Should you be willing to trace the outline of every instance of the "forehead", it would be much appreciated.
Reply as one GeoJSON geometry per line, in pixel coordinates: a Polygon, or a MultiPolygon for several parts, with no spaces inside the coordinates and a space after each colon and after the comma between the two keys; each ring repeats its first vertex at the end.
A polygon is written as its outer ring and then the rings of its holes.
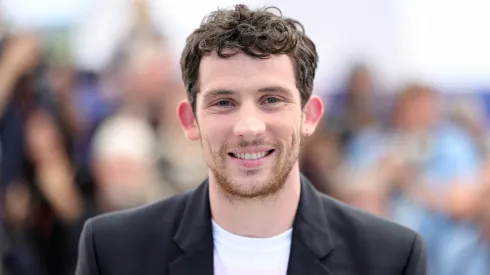
{"type": "Polygon", "coordinates": [[[228,58],[221,58],[215,53],[202,57],[199,73],[199,83],[201,95],[211,90],[219,89],[242,90],[259,90],[269,86],[283,87],[285,89],[292,91],[296,91],[296,81],[293,64],[288,55],[273,55],[266,59],[262,59],[251,57],[245,54],[240,53],[228,58]]]}

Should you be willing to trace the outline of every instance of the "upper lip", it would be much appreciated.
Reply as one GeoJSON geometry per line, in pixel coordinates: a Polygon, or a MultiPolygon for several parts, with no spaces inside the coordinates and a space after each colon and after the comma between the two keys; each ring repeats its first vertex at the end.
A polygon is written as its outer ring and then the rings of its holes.
{"type": "Polygon", "coordinates": [[[274,148],[266,147],[257,147],[255,148],[249,148],[237,150],[235,150],[229,153],[237,154],[254,153],[260,153],[269,151],[273,149],[274,148]]]}

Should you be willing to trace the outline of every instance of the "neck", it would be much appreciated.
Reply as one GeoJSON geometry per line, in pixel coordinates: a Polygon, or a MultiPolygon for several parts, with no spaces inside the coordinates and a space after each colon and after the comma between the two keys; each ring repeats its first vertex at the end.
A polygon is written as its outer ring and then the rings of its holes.
{"type": "Polygon", "coordinates": [[[209,181],[209,192],[211,211],[214,221],[226,230],[234,234],[242,236],[263,238],[272,237],[280,234],[292,227],[296,213],[300,198],[300,192],[301,188],[299,166],[297,162],[292,169],[284,184],[283,188],[276,194],[267,198],[247,199],[234,199],[225,194],[211,174],[209,181]]]}

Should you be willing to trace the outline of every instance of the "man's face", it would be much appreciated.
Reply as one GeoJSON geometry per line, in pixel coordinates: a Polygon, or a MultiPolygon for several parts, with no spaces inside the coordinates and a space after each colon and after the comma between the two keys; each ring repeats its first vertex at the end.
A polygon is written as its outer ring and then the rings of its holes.
{"type": "MultiPolygon", "coordinates": [[[[206,161],[212,176],[225,192],[235,197],[247,198],[264,197],[274,194],[279,191],[285,182],[291,170],[297,163],[302,135],[311,130],[303,126],[305,118],[301,106],[300,94],[296,87],[296,81],[292,62],[287,55],[272,56],[268,59],[256,59],[240,53],[230,58],[224,59],[214,54],[204,57],[201,62],[199,80],[200,93],[197,98],[195,126],[186,129],[188,137],[201,140],[206,161]],[[189,129],[194,132],[189,135],[189,129]]],[[[312,123],[307,121],[308,127],[312,123]]]]}

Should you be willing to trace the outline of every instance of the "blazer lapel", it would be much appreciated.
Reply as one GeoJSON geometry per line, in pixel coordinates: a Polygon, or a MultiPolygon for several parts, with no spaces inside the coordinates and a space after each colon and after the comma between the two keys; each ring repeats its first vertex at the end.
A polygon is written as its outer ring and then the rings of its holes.
{"type": "Polygon", "coordinates": [[[213,275],[214,262],[213,255],[213,237],[208,192],[208,184],[206,179],[192,194],[186,204],[182,219],[174,236],[173,240],[182,251],[169,265],[169,275],[213,275]]]}
{"type": "MultiPolygon", "coordinates": [[[[290,256],[287,275],[333,275],[326,263],[329,257],[334,251],[334,244],[321,196],[302,175],[301,180],[301,197],[293,226],[293,232],[290,256]]],[[[169,275],[214,275],[213,238],[208,191],[208,184],[207,180],[191,194],[186,204],[182,219],[174,236],[173,240],[181,251],[169,265],[169,275]]]]}
{"type": "Polygon", "coordinates": [[[326,265],[324,265],[312,251],[298,239],[293,239],[290,255],[290,259],[288,267],[287,275],[332,275],[331,271],[330,271],[326,265]]]}
{"type": "Polygon", "coordinates": [[[314,188],[308,180],[302,176],[301,179],[301,197],[297,212],[293,226],[293,235],[287,275],[333,275],[326,263],[329,256],[333,253],[335,248],[333,240],[322,201],[319,193],[314,188]]]}
{"type": "Polygon", "coordinates": [[[185,254],[178,258],[170,264],[169,269],[169,275],[213,275],[213,250],[207,250],[203,249],[192,254],[185,254]]]}

